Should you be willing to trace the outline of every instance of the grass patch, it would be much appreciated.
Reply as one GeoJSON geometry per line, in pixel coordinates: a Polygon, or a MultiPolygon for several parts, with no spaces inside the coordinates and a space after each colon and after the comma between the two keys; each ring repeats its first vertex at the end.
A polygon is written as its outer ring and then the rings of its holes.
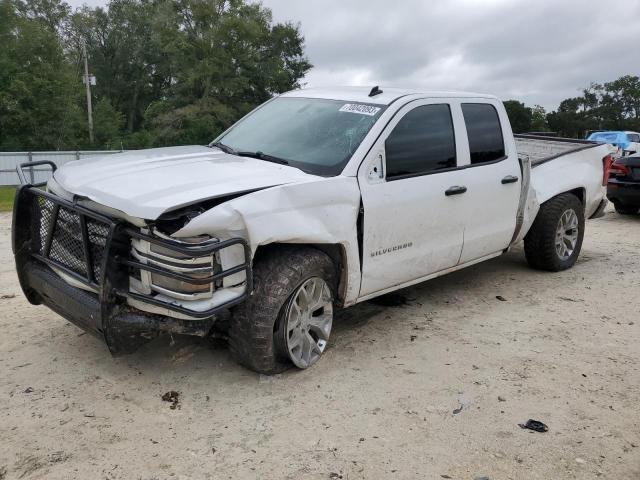
{"type": "Polygon", "coordinates": [[[0,186],[0,211],[11,211],[13,207],[14,198],[15,194],[15,186],[0,186]]]}

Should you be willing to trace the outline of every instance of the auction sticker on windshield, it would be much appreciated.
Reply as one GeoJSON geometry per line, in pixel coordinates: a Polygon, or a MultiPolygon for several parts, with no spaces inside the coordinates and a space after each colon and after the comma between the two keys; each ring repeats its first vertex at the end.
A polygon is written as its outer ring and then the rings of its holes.
{"type": "Polygon", "coordinates": [[[377,114],[381,109],[381,108],[368,105],[360,104],[345,104],[338,110],[341,112],[346,112],[360,114],[369,116],[373,116],[377,114]]]}

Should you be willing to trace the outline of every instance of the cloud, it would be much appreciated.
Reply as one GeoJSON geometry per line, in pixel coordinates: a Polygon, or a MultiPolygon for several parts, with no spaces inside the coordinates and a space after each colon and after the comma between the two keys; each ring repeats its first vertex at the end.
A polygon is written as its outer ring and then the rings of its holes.
{"type": "MultiPolygon", "coordinates": [[[[554,110],[562,99],[577,95],[592,82],[610,81],[624,74],[639,74],[640,50],[640,3],[636,0],[611,0],[606,3],[593,0],[432,0],[262,0],[263,4],[272,9],[274,21],[299,23],[306,40],[307,55],[315,66],[305,79],[307,86],[346,85],[379,85],[442,90],[462,90],[491,93],[506,99],[516,98],[530,105],[539,104],[554,110]]],[[[104,0],[85,0],[92,6],[104,4],[104,0]]],[[[71,0],[72,5],[79,6],[84,0],[71,0]]]]}
{"type": "Polygon", "coordinates": [[[624,74],[637,74],[640,63],[640,23],[630,20],[640,17],[640,3],[635,0],[613,0],[604,5],[601,1],[555,0],[465,0],[441,1],[407,0],[392,2],[385,0],[310,0],[293,2],[289,0],[263,0],[263,4],[272,9],[275,20],[299,22],[306,39],[307,53],[315,67],[305,79],[310,87],[333,84],[380,85],[446,90],[465,90],[492,93],[504,99],[517,98],[529,104],[539,104],[554,110],[562,99],[576,95],[591,83],[612,80],[624,74]]]}

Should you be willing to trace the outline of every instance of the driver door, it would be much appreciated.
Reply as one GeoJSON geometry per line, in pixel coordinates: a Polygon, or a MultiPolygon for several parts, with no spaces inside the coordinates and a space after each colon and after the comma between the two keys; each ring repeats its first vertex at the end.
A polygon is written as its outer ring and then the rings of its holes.
{"type": "Polygon", "coordinates": [[[468,159],[467,151],[457,145],[455,132],[465,127],[458,108],[445,99],[417,100],[402,108],[381,134],[359,169],[358,176],[364,209],[362,230],[363,234],[362,275],[360,298],[419,281],[426,276],[458,265],[463,245],[463,199],[466,189],[464,184],[465,172],[459,159],[468,159]]]}

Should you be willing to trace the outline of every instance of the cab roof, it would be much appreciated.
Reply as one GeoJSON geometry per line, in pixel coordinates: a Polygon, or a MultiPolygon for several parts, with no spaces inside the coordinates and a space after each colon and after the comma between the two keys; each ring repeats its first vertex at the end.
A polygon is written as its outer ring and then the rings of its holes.
{"type": "Polygon", "coordinates": [[[359,86],[357,87],[308,88],[290,91],[281,95],[285,97],[310,98],[317,98],[373,104],[388,105],[401,97],[417,95],[432,98],[480,98],[495,99],[498,98],[492,95],[478,93],[447,91],[432,91],[416,89],[407,89],[384,87],[378,87],[383,92],[371,97],[372,89],[377,87],[372,86],[364,87],[359,86]]]}

